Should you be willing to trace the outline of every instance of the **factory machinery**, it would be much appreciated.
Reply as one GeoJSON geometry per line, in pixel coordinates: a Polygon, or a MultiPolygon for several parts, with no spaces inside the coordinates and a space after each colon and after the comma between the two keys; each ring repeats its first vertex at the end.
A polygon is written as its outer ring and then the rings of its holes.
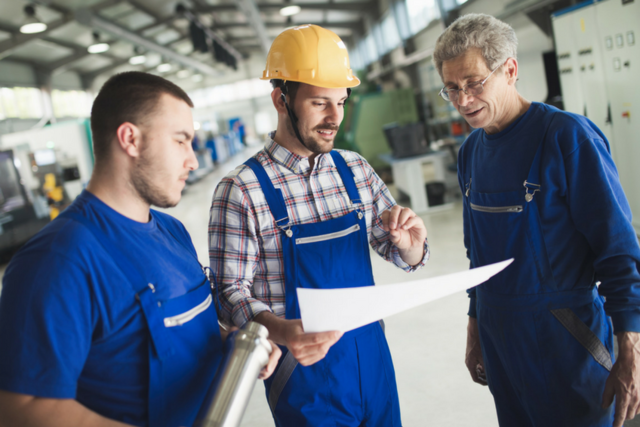
{"type": "Polygon", "coordinates": [[[637,164],[640,159],[640,110],[638,106],[640,99],[640,85],[638,81],[640,68],[640,52],[636,40],[640,27],[640,2],[632,0],[608,0],[600,1],[590,0],[555,13],[552,18],[563,102],[566,110],[586,116],[600,128],[610,142],[613,158],[616,164],[622,185],[632,210],[634,229],[640,235],[640,169],[637,164]]]}

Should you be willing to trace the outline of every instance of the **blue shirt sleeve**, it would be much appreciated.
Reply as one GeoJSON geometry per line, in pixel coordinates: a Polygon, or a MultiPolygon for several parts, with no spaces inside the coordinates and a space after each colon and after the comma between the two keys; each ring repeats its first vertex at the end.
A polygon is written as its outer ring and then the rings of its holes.
{"type": "Polygon", "coordinates": [[[578,147],[564,159],[567,184],[567,199],[573,220],[578,231],[585,236],[595,256],[594,265],[597,280],[601,282],[598,292],[606,298],[605,310],[612,319],[615,332],[633,331],[640,332],[640,275],[638,269],[640,262],[640,249],[636,235],[631,222],[631,211],[620,183],[617,171],[604,139],[590,138],[580,143],[578,147]]]}
{"type": "Polygon", "coordinates": [[[3,349],[0,353],[0,389],[13,392],[49,398],[75,398],[77,382],[89,352],[94,324],[91,293],[87,276],[81,267],[65,257],[54,252],[29,251],[16,255],[8,266],[3,281],[2,294],[0,298],[0,340],[3,349]]]}

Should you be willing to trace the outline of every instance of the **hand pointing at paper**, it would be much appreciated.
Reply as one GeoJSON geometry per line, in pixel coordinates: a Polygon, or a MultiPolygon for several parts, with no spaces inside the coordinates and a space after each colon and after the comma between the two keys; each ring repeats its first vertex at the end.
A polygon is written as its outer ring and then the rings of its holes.
{"type": "Polygon", "coordinates": [[[418,216],[410,209],[395,205],[389,210],[384,211],[380,217],[384,230],[390,232],[390,240],[398,249],[401,257],[407,264],[414,266],[422,261],[424,254],[424,243],[427,236],[427,231],[422,219],[418,216]]]}

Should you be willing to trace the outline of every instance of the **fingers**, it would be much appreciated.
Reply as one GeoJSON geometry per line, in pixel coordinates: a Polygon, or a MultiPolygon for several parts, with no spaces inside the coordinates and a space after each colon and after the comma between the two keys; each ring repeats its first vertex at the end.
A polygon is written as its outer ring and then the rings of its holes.
{"type": "Polygon", "coordinates": [[[630,420],[634,418],[636,416],[638,408],[636,407],[638,406],[630,405],[627,407],[626,420],[630,420]]]}
{"type": "Polygon", "coordinates": [[[627,406],[625,416],[627,420],[631,420],[637,415],[639,408],[640,403],[638,394],[632,393],[634,394],[629,394],[626,400],[627,406]]]}
{"type": "Polygon", "coordinates": [[[259,379],[265,379],[271,376],[277,366],[279,360],[283,352],[280,349],[272,340],[268,340],[272,347],[272,351],[269,357],[269,360],[266,366],[260,371],[259,379]]]}
{"type": "Polygon", "coordinates": [[[615,394],[613,383],[608,379],[605,384],[605,387],[603,395],[602,404],[602,408],[605,409],[609,407],[613,402],[613,401],[615,394]]]}
{"type": "Polygon", "coordinates": [[[625,399],[619,398],[616,401],[615,415],[614,420],[613,427],[622,427],[624,422],[626,418],[628,402],[625,399]]]}
{"type": "Polygon", "coordinates": [[[381,217],[385,231],[388,231],[404,229],[403,227],[407,221],[409,219],[416,216],[411,209],[402,207],[398,205],[395,205],[389,210],[382,213],[381,217]]]}
{"type": "Polygon", "coordinates": [[[300,335],[289,342],[288,348],[299,363],[304,366],[308,366],[313,364],[324,358],[329,350],[341,337],[342,333],[338,331],[330,331],[332,332],[313,333],[300,335]]]}
{"type": "Polygon", "coordinates": [[[487,384],[486,376],[483,365],[480,361],[468,354],[465,359],[465,363],[473,381],[474,382],[481,385],[486,386],[487,384]]]}

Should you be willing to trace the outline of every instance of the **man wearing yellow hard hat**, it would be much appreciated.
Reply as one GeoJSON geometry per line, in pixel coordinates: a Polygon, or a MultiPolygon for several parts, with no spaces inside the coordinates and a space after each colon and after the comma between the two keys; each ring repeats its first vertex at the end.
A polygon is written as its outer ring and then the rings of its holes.
{"type": "Polygon", "coordinates": [[[268,401],[277,426],[369,426],[392,427],[401,425],[398,395],[391,357],[381,324],[377,322],[343,334],[339,331],[304,333],[296,293],[296,288],[344,288],[374,285],[368,245],[382,257],[408,272],[418,270],[429,258],[424,222],[409,209],[397,206],[385,185],[364,158],[353,152],[332,149],[344,112],[343,108],[352,88],[360,83],[350,68],[346,46],[334,32],[312,25],[305,25],[283,31],[273,42],[262,79],[273,83],[272,101],[278,113],[278,126],[264,149],[225,177],[215,191],[211,209],[209,237],[211,267],[218,279],[221,322],[240,326],[252,319],[269,328],[270,337],[283,348],[283,356],[273,377],[265,383],[268,401]]]}

